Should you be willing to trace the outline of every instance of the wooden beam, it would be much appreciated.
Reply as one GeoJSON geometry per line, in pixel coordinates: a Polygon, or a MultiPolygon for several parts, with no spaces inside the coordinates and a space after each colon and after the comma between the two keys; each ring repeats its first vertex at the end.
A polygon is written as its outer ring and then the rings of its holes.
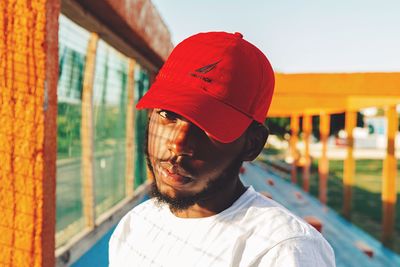
{"type": "Polygon", "coordinates": [[[95,206],[94,183],[93,156],[93,138],[94,140],[93,131],[93,82],[95,71],[96,52],[99,36],[95,33],[92,33],[88,44],[83,82],[82,103],[82,122],[81,129],[82,151],[82,178],[83,210],[86,228],[93,229],[95,224],[95,206]]]}
{"type": "Polygon", "coordinates": [[[98,33],[103,40],[128,57],[135,58],[139,63],[147,68],[156,71],[160,68],[167,57],[172,50],[173,46],[168,29],[159,16],[157,11],[150,1],[146,0],[138,2],[129,0],[120,0],[116,1],[112,0],[95,1],[89,0],[61,0],[62,13],[69,17],[73,21],[89,31],[98,33]]]}
{"type": "Polygon", "coordinates": [[[387,143],[386,156],[384,160],[383,167],[382,199],[383,211],[383,225],[382,240],[384,244],[391,245],[393,241],[393,236],[395,225],[395,213],[397,189],[396,183],[397,167],[397,161],[395,155],[395,140],[398,128],[398,116],[396,110],[396,106],[391,106],[386,109],[387,126],[387,143]]]}
{"type": "Polygon", "coordinates": [[[309,188],[310,170],[311,163],[310,152],[310,147],[309,149],[310,144],[310,140],[312,129],[312,116],[308,115],[304,115],[303,118],[303,139],[305,147],[305,153],[304,155],[305,159],[305,163],[303,169],[303,190],[307,192],[309,192],[309,188]]]}
{"type": "Polygon", "coordinates": [[[296,147],[298,141],[299,125],[299,116],[297,115],[293,115],[291,116],[290,125],[291,132],[290,141],[290,150],[293,161],[292,163],[291,174],[291,182],[294,184],[298,183],[297,182],[297,167],[299,158],[299,154],[296,147]]]}
{"type": "Polygon", "coordinates": [[[357,111],[364,108],[373,107],[380,107],[384,108],[388,106],[393,106],[399,104],[400,104],[400,96],[397,97],[393,96],[387,97],[389,96],[376,96],[372,97],[364,96],[352,96],[347,98],[347,110],[350,110],[357,111]]]}
{"type": "Polygon", "coordinates": [[[135,106],[134,99],[135,78],[134,75],[135,65],[136,63],[134,59],[129,59],[128,82],[127,91],[128,89],[128,100],[126,122],[126,168],[125,172],[126,190],[126,195],[129,197],[133,196],[134,188],[134,152],[135,128],[134,122],[135,118],[134,107],[135,106]]]}
{"type": "Polygon", "coordinates": [[[322,96],[342,96],[381,96],[385,97],[392,96],[400,97],[400,72],[395,73],[319,73],[297,74],[286,74],[276,73],[275,76],[276,79],[275,94],[280,95],[292,96],[300,93],[304,96],[308,96],[312,98],[322,96]]]}
{"type": "Polygon", "coordinates": [[[344,172],[343,176],[344,190],[343,213],[346,218],[350,219],[352,202],[352,188],[354,184],[355,162],[353,154],[354,143],[353,134],[353,130],[356,126],[357,118],[357,113],[353,111],[346,111],[345,116],[345,128],[347,135],[347,156],[344,162],[344,172]]]}
{"type": "Polygon", "coordinates": [[[302,114],[319,115],[321,112],[330,113],[330,114],[344,112],[346,108],[347,102],[346,98],[339,96],[330,97],[320,96],[322,97],[316,96],[303,95],[299,94],[288,95],[284,95],[274,94],[271,104],[270,108],[267,115],[269,117],[273,117],[277,116],[282,117],[290,117],[293,113],[302,114]]]}
{"type": "Polygon", "coordinates": [[[322,151],[318,166],[319,176],[319,198],[322,204],[327,204],[327,185],[329,170],[329,161],[327,155],[327,143],[329,135],[330,129],[330,114],[320,114],[320,140],[322,147],[322,151]]]}
{"type": "Polygon", "coordinates": [[[382,107],[400,104],[400,97],[389,96],[364,96],[360,95],[356,96],[345,96],[347,95],[340,96],[336,95],[330,96],[319,95],[311,96],[307,94],[302,94],[300,91],[291,95],[286,95],[274,94],[270,109],[269,110],[267,116],[270,117],[288,117],[295,113],[300,114],[318,115],[322,113],[332,114],[344,112],[347,110],[357,111],[363,108],[374,107],[382,107]]]}
{"type": "MultiPolygon", "coordinates": [[[[42,103],[36,99],[38,104],[43,103],[44,116],[43,124],[44,126],[44,133],[43,154],[44,158],[42,192],[42,196],[36,195],[37,202],[43,211],[42,216],[36,216],[37,222],[35,228],[41,234],[31,233],[35,235],[35,242],[30,242],[38,251],[41,245],[41,255],[35,255],[31,252],[30,257],[34,257],[36,262],[30,266],[36,266],[37,263],[41,261],[41,266],[54,266],[55,262],[55,256],[56,214],[57,210],[56,203],[57,168],[56,164],[57,160],[57,111],[58,107],[57,100],[57,89],[59,78],[59,39],[59,28],[60,4],[58,0],[48,0],[46,3],[46,23],[45,34],[46,38],[45,42],[40,43],[39,39],[34,38],[39,45],[46,51],[46,76],[45,81],[41,81],[40,75],[33,78],[38,82],[43,83],[44,88],[43,93],[44,98],[42,103]]],[[[28,0],[26,7],[32,15],[34,13],[33,8],[38,6],[38,0],[32,6],[28,0]]],[[[35,30],[32,32],[39,32],[40,23],[33,22],[24,25],[31,25],[35,30]]],[[[33,65],[40,66],[38,59],[33,58],[33,65]]],[[[15,29],[21,31],[21,25],[15,29]]],[[[35,151],[36,156],[38,151],[36,146],[35,151]]],[[[12,39],[13,34],[8,33],[12,39]]],[[[30,131],[31,136],[36,135],[30,131]]],[[[36,185],[41,182],[35,181],[36,185]]],[[[40,128],[37,123],[35,127],[40,128]]],[[[25,39],[20,35],[20,39],[25,39]]],[[[39,18],[43,16],[35,16],[39,18]]],[[[32,90],[31,86],[28,90],[32,90]]]]}

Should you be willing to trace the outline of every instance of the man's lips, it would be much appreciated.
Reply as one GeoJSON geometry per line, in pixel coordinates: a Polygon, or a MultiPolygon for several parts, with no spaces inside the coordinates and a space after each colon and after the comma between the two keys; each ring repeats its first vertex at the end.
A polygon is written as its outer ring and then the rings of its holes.
{"type": "Polygon", "coordinates": [[[162,163],[158,164],[158,169],[159,175],[163,182],[171,186],[176,187],[181,187],[193,181],[194,180],[191,174],[190,174],[186,171],[178,166],[168,163],[160,162],[162,163]]]}
{"type": "Polygon", "coordinates": [[[186,170],[182,167],[176,164],[173,164],[169,162],[161,162],[159,163],[161,167],[161,168],[166,169],[170,174],[174,174],[190,178],[193,178],[193,176],[190,172],[186,170]]]}

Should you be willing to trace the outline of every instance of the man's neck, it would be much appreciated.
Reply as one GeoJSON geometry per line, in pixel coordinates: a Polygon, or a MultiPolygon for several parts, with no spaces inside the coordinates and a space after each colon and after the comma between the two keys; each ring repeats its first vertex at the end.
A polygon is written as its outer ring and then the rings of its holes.
{"type": "Polygon", "coordinates": [[[192,206],[187,209],[178,211],[172,210],[172,213],[176,216],[182,218],[198,218],[209,217],[219,213],[228,208],[246,191],[246,187],[242,183],[238,176],[235,182],[224,188],[225,190],[218,192],[203,200],[198,202],[192,206]]]}

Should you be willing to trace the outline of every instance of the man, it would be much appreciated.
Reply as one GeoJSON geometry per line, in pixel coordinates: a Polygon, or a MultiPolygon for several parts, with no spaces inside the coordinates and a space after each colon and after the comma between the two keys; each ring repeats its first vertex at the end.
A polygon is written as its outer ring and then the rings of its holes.
{"type": "Polygon", "coordinates": [[[333,251],[327,242],[316,230],[275,202],[255,192],[252,187],[246,188],[239,179],[239,169],[244,161],[252,161],[261,151],[268,136],[268,131],[263,125],[273,95],[274,77],[272,67],[263,53],[253,45],[243,39],[241,33],[209,32],[191,36],[176,47],[162,68],[150,90],[138,103],[137,108],[150,110],[149,125],[147,131],[146,153],[149,168],[154,178],[152,189],[153,198],[137,206],[121,220],[110,240],[110,266],[317,266],[335,266],[333,251]]]}

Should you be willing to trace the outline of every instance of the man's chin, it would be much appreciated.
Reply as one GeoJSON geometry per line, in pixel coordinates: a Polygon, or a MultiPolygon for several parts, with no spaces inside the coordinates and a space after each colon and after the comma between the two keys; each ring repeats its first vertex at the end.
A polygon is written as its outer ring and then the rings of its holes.
{"type": "Polygon", "coordinates": [[[171,210],[176,211],[180,211],[187,210],[187,209],[195,204],[197,199],[193,196],[192,195],[180,196],[176,194],[173,196],[168,195],[168,194],[160,191],[158,187],[156,183],[157,182],[153,182],[151,186],[151,196],[153,197],[157,200],[158,204],[162,205],[164,204],[168,205],[171,210]]]}

